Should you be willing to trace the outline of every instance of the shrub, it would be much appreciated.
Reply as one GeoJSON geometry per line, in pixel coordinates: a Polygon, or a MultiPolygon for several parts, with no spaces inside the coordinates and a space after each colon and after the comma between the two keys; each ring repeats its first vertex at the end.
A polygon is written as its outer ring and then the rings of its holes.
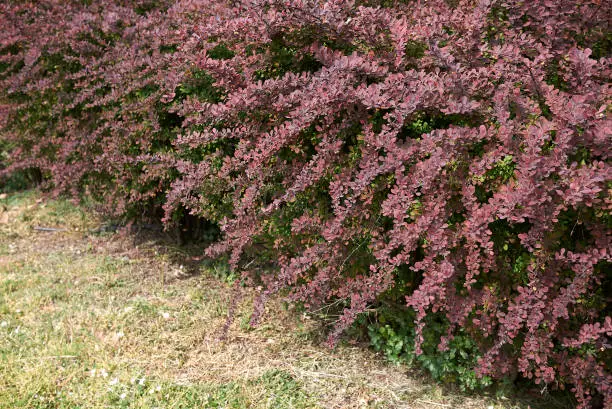
{"type": "MultiPolygon", "coordinates": [[[[0,6],[7,33],[1,39],[4,133],[15,148],[4,172],[36,167],[54,190],[98,196],[117,214],[162,217],[166,223],[178,222],[186,212],[220,224],[224,237],[205,251],[212,257],[228,253],[231,265],[246,282],[261,289],[252,322],[256,323],[269,296],[279,292],[311,309],[335,301],[347,305],[329,337],[333,344],[363,311],[389,297],[414,309],[414,355],[428,357],[433,343],[443,355],[470,351],[466,362],[478,356],[472,385],[516,371],[537,383],[563,388],[570,384],[583,407],[595,393],[612,402],[608,339],[612,332],[607,300],[610,260],[610,34],[603,1],[432,0],[428,1],[274,1],[233,2],[188,0],[169,3],[96,2],[85,7],[78,2],[8,3],[0,6]]],[[[423,358],[434,370],[439,364],[423,358]]]]}
{"type": "Polygon", "coordinates": [[[388,310],[382,308],[377,314],[376,321],[367,326],[371,344],[376,351],[381,351],[389,361],[398,364],[418,365],[428,371],[435,380],[458,385],[461,390],[474,390],[483,388],[492,384],[492,379],[488,376],[478,377],[474,370],[481,356],[481,352],[477,340],[460,328],[442,352],[439,348],[440,338],[444,336],[448,328],[445,317],[438,314],[431,314],[425,319],[426,325],[424,329],[420,355],[415,353],[415,340],[414,311],[388,310]]]}

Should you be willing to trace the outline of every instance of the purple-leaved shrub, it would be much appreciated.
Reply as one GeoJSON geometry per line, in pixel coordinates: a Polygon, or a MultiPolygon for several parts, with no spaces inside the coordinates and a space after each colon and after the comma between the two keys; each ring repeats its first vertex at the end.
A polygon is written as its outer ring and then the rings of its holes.
{"type": "Polygon", "coordinates": [[[257,323],[268,297],[279,292],[311,309],[339,300],[347,306],[328,337],[332,345],[357,317],[391,290],[416,312],[415,352],[419,354],[428,315],[442,313],[447,324],[438,348],[443,352],[459,331],[472,337],[482,352],[474,371],[480,376],[502,377],[512,371],[551,387],[572,387],[581,407],[587,407],[596,393],[612,408],[612,378],[607,367],[612,329],[609,306],[611,171],[610,6],[604,1],[431,0],[421,1],[362,0],[296,1],[267,0],[146,2],[108,1],[71,2],[45,0],[40,2],[6,2],[0,5],[0,84],[0,123],[6,151],[3,174],[35,168],[46,185],[56,191],[97,197],[112,213],[161,218],[170,225],[186,212],[221,224],[222,238],[205,250],[213,258],[228,253],[230,264],[248,283],[260,289],[252,322],[257,323]]]}

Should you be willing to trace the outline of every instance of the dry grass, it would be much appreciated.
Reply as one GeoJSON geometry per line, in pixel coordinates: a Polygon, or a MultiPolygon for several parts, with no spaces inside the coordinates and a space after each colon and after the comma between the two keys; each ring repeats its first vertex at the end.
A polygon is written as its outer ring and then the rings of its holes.
{"type": "Polygon", "coordinates": [[[34,191],[0,198],[0,408],[106,408],[111,407],[152,408],[498,408],[527,408],[515,401],[451,393],[429,381],[409,376],[406,367],[386,365],[380,357],[362,347],[342,346],[332,351],[316,343],[321,332],[314,321],[286,309],[281,302],[271,302],[265,321],[255,329],[247,327],[252,297],[247,293],[238,307],[237,316],[223,342],[220,335],[232,294],[229,283],[208,271],[192,274],[171,261],[174,250],[158,243],[117,234],[92,234],[88,231],[101,224],[92,214],[62,201],[42,202],[34,191]],[[60,232],[36,232],[34,226],[66,228],[60,232]]]}

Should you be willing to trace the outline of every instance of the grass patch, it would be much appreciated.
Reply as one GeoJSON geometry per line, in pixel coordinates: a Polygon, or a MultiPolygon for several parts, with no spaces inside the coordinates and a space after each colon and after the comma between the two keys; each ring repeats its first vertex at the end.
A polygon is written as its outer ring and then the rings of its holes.
{"type": "Polygon", "coordinates": [[[432,407],[429,402],[456,408],[527,408],[515,401],[452,393],[408,376],[406,367],[388,365],[371,351],[348,345],[331,350],[317,344],[319,330],[315,321],[283,307],[281,302],[271,303],[265,321],[257,328],[242,327],[252,311],[252,294],[245,290],[234,321],[223,341],[221,335],[232,293],[230,272],[215,264],[200,264],[199,274],[189,273],[176,261],[176,248],[165,247],[152,239],[116,234],[88,234],[89,230],[101,224],[96,216],[63,200],[43,201],[37,192],[24,192],[0,197],[0,386],[0,408],[226,408],[421,408],[432,407]],[[32,230],[34,226],[58,227],[66,230],[51,233],[32,230]]]}

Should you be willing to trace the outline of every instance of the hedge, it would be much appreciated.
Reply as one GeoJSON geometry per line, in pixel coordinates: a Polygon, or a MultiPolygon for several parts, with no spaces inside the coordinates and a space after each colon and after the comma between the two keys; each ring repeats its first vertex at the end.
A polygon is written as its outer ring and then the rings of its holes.
{"type": "Polygon", "coordinates": [[[128,219],[148,218],[179,226],[191,217],[220,226],[221,236],[203,251],[212,258],[228,256],[232,269],[259,292],[251,323],[257,324],[268,298],[277,293],[312,310],[335,304],[342,309],[327,339],[331,345],[370,309],[392,305],[370,331],[374,345],[400,360],[418,359],[441,377],[458,376],[467,388],[518,374],[546,388],[572,388],[580,407],[612,402],[609,337],[612,333],[609,305],[612,207],[610,153],[612,126],[609,11],[605,1],[422,0],[279,0],[75,1],[46,0],[34,2],[10,1],[0,4],[0,76],[1,176],[26,175],[54,193],[96,199],[110,214],[128,219]]]}

